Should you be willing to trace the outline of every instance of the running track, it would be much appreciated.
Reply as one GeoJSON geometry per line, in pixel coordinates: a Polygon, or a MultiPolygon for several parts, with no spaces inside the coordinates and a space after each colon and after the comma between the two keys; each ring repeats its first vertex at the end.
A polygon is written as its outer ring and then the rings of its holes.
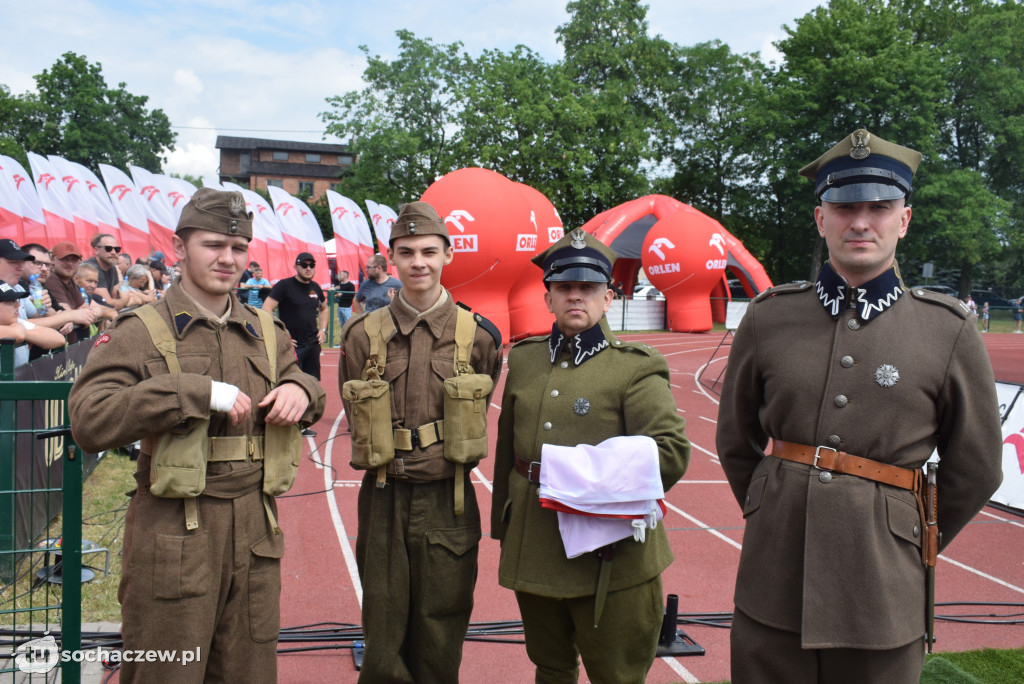
{"type": "MultiPolygon", "coordinates": [[[[715,452],[717,398],[696,380],[701,368],[710,365],[705,378],[718,375],[726,361],[724,353],[710,359],[722,335],[657,333],[624,336],[656,346],[669,361],[675,398],[694,448],[686,476],[667,494],[668,513],[665,519],[676,560],[663,575],[665,591],[678,594],[680,613],[729,612],[743,528],[742,517],[728,487],[715,452]]],[[[283,565],[282,626],[293,627],[321,622],[359,623],[361,597],[354,559],[356,501],[360,474],[348,467],[349,439],[337,387],[337,350],[323,354],[323,383],[329,399],[325,416],[314,428],[319,434],[309,440],[310,458],[304,459],[293,494],[308,494],[280,499],[280,519],[288,540],[283,565]]],[[[986,507],[938,560],[937,601],[1024,603],[1024,519],[986,507]]],[[[513,593],[497,584],[498,543],[488,537],[493,459],[485,460],[473,474],[484,525],[473,622],[519,620],[513,593]]],[[[729,646],[727,629],[690,625],[682,628],[707,650],[705,656],[656,660],[647,682],[718,682],[729,678],[729,646]]],[[[533,682],[532,668],[521,644],[468,642],[465,648],[460,681],[470,683],[533,682]]],[[[357,676],[349,650],[340,649],[279,656],[280,681],[286,684],[314,682],[356,682],[357,676]]],[[[1024,646],[1024,625],[1001,626],[938,622],[937,651],[1024,646]]],[[[1024,335],[996,334],[986,336],[998,380],[1024,383],[1024,335]]],[[[492,398],[490,417],[493,443],[505,374],[492,398]]]]}

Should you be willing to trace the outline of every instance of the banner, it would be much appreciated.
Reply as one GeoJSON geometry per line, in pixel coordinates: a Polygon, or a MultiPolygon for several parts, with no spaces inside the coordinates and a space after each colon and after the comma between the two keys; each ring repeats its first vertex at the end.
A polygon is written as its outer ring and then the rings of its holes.
{"type": "Polygon", "coordinates": [[[172,238],[177,223],[169,203],[161,191],[153,174],[147,170],[140,167],[130,165],[129,170],[138,193],[142,199],[148,221],[151,247],[156,251],[162,252],[167,260],[173,256],[173,243],[172,238]]]}
{"type": "Polygon", "coordinates": [[[315,279],[318,284],[325,288],[330,287],[330,272],[322,235],[317,221],[306,204],[280,188],[269,186],[268,190],[272,200],[275,213],[279,218],[284,231],[286,244],[292,250],[290,263],[294,263],[294,257],[301,251],[307,251],[313,255],[317,264],[315,279]]]}
{"type": "Polygon", "coordinates": [[[83,245],[75,239],[75,227],[72,213],[65,200],[65,188],[59,174],[45,157],[29,152],[27,156],[32,170],[32,176],[42,207],[46,225],[46,231],[50,242],[47,246],[51,247],[58,241],[70,241],[75,243],[84,254],[91,254],[88,238],[83,245]]]}
{"type": "Polygon", "coordinates": [[[20,213],[24,240],[15,240],[20,244],[35,242],[50,247],[56,240],[49,237],[46,230],[46,223],[40,199],[29,174],[18,161],[10,157],[0,155],[0,175],[8,177],[13,181],[19,202],[18,206],[11,199],[10,206],[12,210],[17,206],[20,213]]]}
{"type": "Polygon", "coordinates": [[[1003,483],[992,497],[992,501],[1017,509],[1024,514],[1024,387],[1019,385],[996,382],[998,400],[1003,417],[1002,429],[1003,439],[1003,483]]]}
{"type": "Polygon", "coordinates": [[[109,199],[116,215],[121,232],[121,243],[124,250],[135,260],[140,258],[145,259],[153,250],[150,239],[148,218],[141,197],[137,192],[133,181],[121,170],[105,164],[98,164],[103,177],[109,199]]]}

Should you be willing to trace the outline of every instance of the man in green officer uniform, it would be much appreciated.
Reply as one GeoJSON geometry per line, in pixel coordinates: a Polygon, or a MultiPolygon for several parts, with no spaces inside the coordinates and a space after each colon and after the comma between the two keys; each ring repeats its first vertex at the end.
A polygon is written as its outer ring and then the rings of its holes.
{"type": "Polygon", "coordinates": [[[969,311],[955,298],[905,287],[895,260],[896,243],[906,235],[912,214],[907,202],[921,154],[859,129],[799,172],[816,183],[815,221],[831,257],[815,281],[773,287],[752,301],[733,341],[718,415],[717,446],[722,466],[747,522],[736,584],[731,650],[732,682],[918,683],[924,661],[926,624],[926,562],[934,528],[922,498],[922,466],[938,448],[937,503],[938,550],[948,544],[988,500],[1001,481],[1001,429],[993,376],[987,353],[969,311]]]}
{"type": "Polygon", "coordinates": [[[498,429],[491,527],[491,535],[502,542],[499,583],[515,591],[525,630],[527,653],[536,667],[536,681],[551,684],[577,682],[581,655],[590,681],[612,684],[643,683],[655,657],[663,610],[660,573],[674,560],[663,527],[659,525],[642,543],[629,538],[594,552],[567,559],[556,512],[542,507],[538,499],[543,445],[573,446],[598,443],[617,436],[648,436],[656,442],[662,485],[666,491],[683,476],[691,449],[671,392],[667,361],[648,345],[621,341],[612,334],[605,316],[614,295],[608,284],[616,254],[589,234],[577,228],[532,261],[544,270],[545,302],[556,318],[551,335],[521,341],[511,349],[498,429]]]}
{"type": "Polygon", "coordinates": [[[122,682],[276,682],[277,642],[280,625],[280,561],[284,552],[283,536],[277,525],[274,495],[286,490],[294,473],[279,482],[277,475],[298,463],[296,452],[278,447],[299,443],[298,428],[320,419],[326,398],[317,380],[299,370],[285,327],[231,296],[247,258],[253,219],[241,194],[203,188],[183,208],[174,239],[174,250],[182,272],[160,301],[119,316],[113,330],[100,336],[69,396],[69,410],[74,438],[84,449],[95,452],[141,441],[136,483],[126,516],[122,576],[118,594],[122,609],[122,634],[126,656],[121,667],[122,682]],[[127,654],[151,650],[191,651],[193,663],[128,661],[127,654]]]}
{"type": "Polygon", "coordinates": [[[392,229],[388,258],[396,267],[402,286],[389,305],[350,320],[342,331],[339,385],[352,433],[352,466],[366,470],[359,492],[356,556],[363,593],[362,626],[367,643],[359,682],[401,684],[426,684],[458,681],[463,645],[472,611],[481,525],[470,469],[487,454],[486,417],[489,398],[502,366],[501,334],[491,322],[460,307],[440,282],[442,270],[454,257],[447,228],[431,204],[419,201],[404,204],[392,229]],[[466,405],[464,414],[454,404],[466,405]]]}

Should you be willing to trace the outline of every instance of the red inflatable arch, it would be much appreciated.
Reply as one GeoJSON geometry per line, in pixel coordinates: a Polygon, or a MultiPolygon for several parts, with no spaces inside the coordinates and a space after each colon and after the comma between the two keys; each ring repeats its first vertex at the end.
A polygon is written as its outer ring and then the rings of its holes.
{"type": "MultiPolygon", "coordinates": [[[[554,318],[544,303],[545,288],[543,283],[541,270],[531,263],[524,269],[518,281],[513,284],[508,296],[508,305],[510,320],[510,336],[507,341],[512,342],[530,336],[550,333],[554,318]]],[[[525,184],[515,183],[523,194],[530,207],[530,221],[537,235],[535,254],[543,252],[564,236],[564,227],[556,209],[549,199],[539,191],[525,184]]],[[[527,256],[532,259],[534,253],[527,256]]]]}

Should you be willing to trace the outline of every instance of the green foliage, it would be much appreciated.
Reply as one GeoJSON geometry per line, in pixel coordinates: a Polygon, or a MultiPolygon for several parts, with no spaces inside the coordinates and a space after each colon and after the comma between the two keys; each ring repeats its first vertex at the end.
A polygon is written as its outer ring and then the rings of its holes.
{"type": "Polygon", "coordinates": [[[165,150],[173,150],[175,135],[171,130],[169,120],[162,110],[146,110],[148,97],[134,95],[125,90],[125,83],[120,83],[117,88],[108,88],[99,63],[89,64],[85,58],[68,51],[49,69],[36,76],[37,92],[14,97],[5,86],[0,89],[0,150],[15,151],[19,159],[24,159],[24,151],[58,155],[95,169],[100,162],[123,168],[131,164],[156,172],[160,172],[165,150]]]}

